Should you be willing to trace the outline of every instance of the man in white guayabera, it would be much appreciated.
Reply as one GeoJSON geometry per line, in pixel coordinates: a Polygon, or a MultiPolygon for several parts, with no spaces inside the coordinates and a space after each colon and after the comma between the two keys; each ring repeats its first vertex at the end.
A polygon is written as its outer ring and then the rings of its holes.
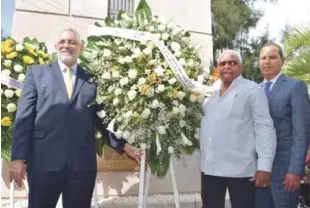
{"type": "Polygon", "coordinates": [[[210,98],[205,100],[202,107],[204,113],[201,125],[200,137],[202,184],[202,190],[203,208],[224,208],[225,204],[225,197],[227,187],[229,192],[232,208],[254,208],[255,186],[260,187],[265,187],[269,186],[270,180],[270,174],[276,149],[276,135],[272,119],[270,117],[267,98],[262,88],[257,84],[242,77],[242,59],[239,53],[230,49],[221,54],[218,61],[218,66],[220,77],[222,83],[220,89],[216,90],[210,98]]]}

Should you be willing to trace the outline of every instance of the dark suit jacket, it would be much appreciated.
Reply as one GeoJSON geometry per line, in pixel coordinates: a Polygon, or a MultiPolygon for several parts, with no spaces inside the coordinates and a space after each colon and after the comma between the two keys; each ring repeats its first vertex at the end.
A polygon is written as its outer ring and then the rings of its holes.
{"type": "Polygon", "coordinates": [[[101,123],[95,112],[101,109],[96,105],[88,105],[95,100],[97,88],[95,84],[90,82],[91,75],[78,66],[73,94],[71,99],[68,98],[64,81],[58,62],[57,61],[51,64],[32,66],[27,72],[21,97],[18,106],[14,127],[12,151],[12,160],[22,159],[27,161],[28,168],[43,171],[57,171],[66,166],[70,169],[78,171],[81,170],[96,170],[96,158],[94,130],[95,124],[109,141],[110,145],[120,151],[122,151],[126,142],[122,139],[118,139],[106,129],[107,125],[101,123]]]}

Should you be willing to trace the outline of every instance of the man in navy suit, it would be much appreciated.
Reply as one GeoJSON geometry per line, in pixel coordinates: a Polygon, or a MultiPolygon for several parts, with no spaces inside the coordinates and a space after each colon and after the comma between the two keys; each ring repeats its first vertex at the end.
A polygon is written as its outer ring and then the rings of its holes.
{"type": "Polygon", "coordinates": [[[262,84],[268,98],[271,117],[273,118],[277,136],[277,148],[272,170],[271,177],[270,186],[265,188],[257,188],[256,193],[256,208],[296,208],[299,195],[299,190],[301,179],[304,173],[305,165],[305,159],[308,147],[310,131],[310,111],[308,91],[305,83],[299,80],[290,78],[280,72],[284,62],[283,54],[280,46],[273,44],[267,44],[261,49],[260,56],[260,69],[265,79],[262,84]]]}
{"type": "Polygon", "coordinates": [[[139,159],[140,153],[123,139],[118,139],[106,129],[107,125],[102,123],[96,113],[103,108],[97,105],[89,105],[94,101],[97,89],[95,84],[90,81],[91,76],[77,64],[78,57],[83,48],[78,32],[72,28],[68,28],[61,31],[56,44],[58,60],[51,64],[32,66],[27,72],[23,90],[19,103],[14,127],[12,153],[12,160],[10,168],[10,176],[20,187],[25,174],[25,162],[27,166],[27,175],[29,187],[29,208],[54,208],[61,193],[63,197],[63,207],[68,208],[86,208],[90,207],[96,175],[96,158],[94,130],[95,126],[100,130],[111,146],[121,152],[125,152],[130,156],[139,159]]]}

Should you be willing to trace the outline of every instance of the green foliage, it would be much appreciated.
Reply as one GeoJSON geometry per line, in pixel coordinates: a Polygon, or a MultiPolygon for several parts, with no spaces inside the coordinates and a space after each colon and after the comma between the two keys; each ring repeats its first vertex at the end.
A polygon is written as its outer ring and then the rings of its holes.
{"type": "Polygon", "coordinates": [[[309,86],[310,82],[310,24],[309,26],[299,27],[292,28],[288,33],[284,41],[285,51],[287,59],[287,62],[284,68],[284,72],[289,76],[295,77],[304,80],[309,86]]]}

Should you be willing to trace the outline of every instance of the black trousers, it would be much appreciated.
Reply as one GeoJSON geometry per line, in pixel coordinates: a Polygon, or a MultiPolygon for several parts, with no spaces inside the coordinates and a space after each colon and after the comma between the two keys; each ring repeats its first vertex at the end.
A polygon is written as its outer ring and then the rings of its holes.
{"type": "Polygon", "coordinates": [[[225,203],[226,189],[228,189],[232,208],[254,208],[255,187],[254,183],[249,181],[251,178],[235,178],[221,177],[206,175],[202,173],[201,177],[202,181],[202,188],[201,197],[202,195],[203,208],[225,208],[225,203]]]}
{"type": "Polygon", "coordinates": [[[28,170],[29,197],[28,204],[29,208],[55,208],[60,195],[62,194],[63,206],[65,208],[90,208],[92,195],[95,183],[96,171],[74,171],[66,169],[59,171],[38,171],[28,170]]]}

